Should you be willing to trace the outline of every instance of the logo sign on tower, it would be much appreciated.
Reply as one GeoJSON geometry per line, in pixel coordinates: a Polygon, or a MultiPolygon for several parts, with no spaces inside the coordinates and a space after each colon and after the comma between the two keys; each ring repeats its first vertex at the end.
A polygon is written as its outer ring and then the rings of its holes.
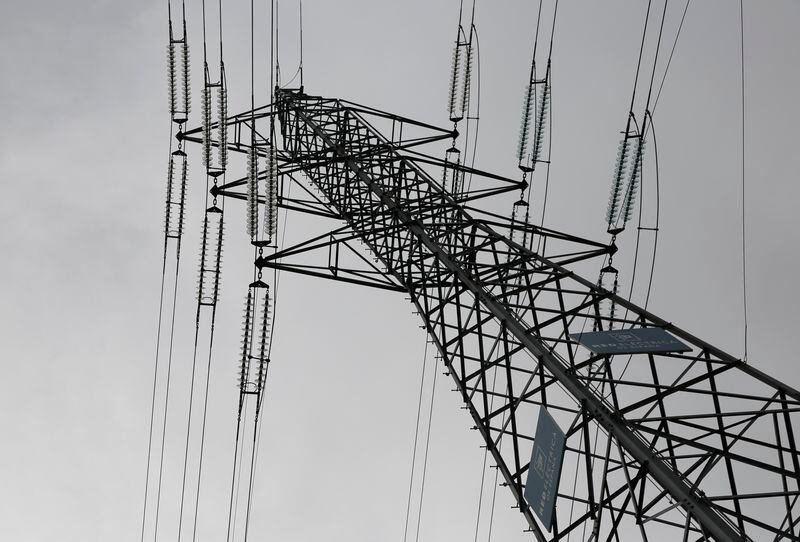
{"type": "Polygon", "coordinates": [[[526,500],[547,530],[551,530],[553,515],[555,511],[555,504],[563,460],[565,441],[565,435],[550,414],[543,406],[540,410],[524,494],[526,500]]]}
{"type": "Polygon", "coordinates": [[[592,332],[571,335],[572,339],[576,340],[595,354],[627,354],[650,353],[686,352],[692,349],[674,337],[662,328],[633,328],[626,329],[592,332]]]}

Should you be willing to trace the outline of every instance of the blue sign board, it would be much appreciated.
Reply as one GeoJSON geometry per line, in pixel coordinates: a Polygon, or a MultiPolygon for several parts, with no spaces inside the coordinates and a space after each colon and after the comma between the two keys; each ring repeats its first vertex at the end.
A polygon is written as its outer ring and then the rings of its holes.
{"type": "Polygon", "coordinates": [[[663,329],[655,327],[651,328],[636,328],[583,333],[570,336],[595,354],[625,354],[648,353],[683,352],[691,351],[691,348],[668,333],[663,329]]]}
{"type": "Polygon", "coordinates": [[[564,453],[565,435],[544,407],[540,410],[524,494],[526,500],[547,530],[551,530],[564,453]]]}

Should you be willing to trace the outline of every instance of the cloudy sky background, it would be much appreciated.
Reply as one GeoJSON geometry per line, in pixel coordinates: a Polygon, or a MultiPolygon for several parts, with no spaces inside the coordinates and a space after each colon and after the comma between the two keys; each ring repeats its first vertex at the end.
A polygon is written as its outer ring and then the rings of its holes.
{"type": "MultiPolygon", "coordinates": [[[[0,7],[0,91],[5,122],[0,137],[3,211],[0,215],[0,285],[0,540],[139,540],[162,242],[163,199],[169,128],[166,106],[166,4],[162,2],[29,2],[6,0],[0,7]]],[[[404,296],[286,275],[281,280],[275,344],[251,533],[282,540],[401,540],[424,338],[404,296]]],[[[664,318],[738,356],[742,354],[740,128],[738,1],[705,1],[691,5],[655,117],[659,145],[662,231],[650,308],[664,318]]],[[[746,184],[750,359],[754,365],[797,387],[796,350],[798,291],[797,151],[800,4],[778,0],[745,3],[747,85],[746,184]]],[[[613,159],[628,106],[646,3],[632,0],[597,3],[561,2],[553,60],[553,163],[546,226],[605,240],[603,221],[613,159]]],[[[309,93],[345,98],[444,126],[447,72],[458,7],[456,1],[305,0],[305,84],[309,93]]],[[[477,166],[513,176],[520,103],[531,51],[535,2],[479,2],[476,17],[481,46],[481,124],[477,166]]],[[[202,502],[201,540],[217,540],[224,531],[226,492],[235,417],[235,375],[242,301],[251,267],[242,211],[230,212],[212,387],[208,486],[202,502]]],[[[438,377],[420,540],[453,540],[473,537],[482,457],[477,436],[445,377],[438,377]]],[[[185,388],[190,356],[198,233],[203,200],[199,148],[191,148],[192,178],[179,305],[174,378],[185,388]]],[[[249,2],[225,2],[226,59],[232,112],[244,111],[249,101],[249,2]]],[[[281,2],[281,65],[285,76],[297,65],[297,3],[281,2]]],[[[495,518],[496,539],[524,540],[522,519],[501,487],[495,518]]],[[[188,1],[195,90],[201,88],[199,2],[188,1]]],[[[164,535],[174,526],[175,482],[165,482],[164,535]]],[[[665,52],[670,47],[684,3],[672,0],[665,30],[665,52]]],[[[266,6],[257,6],[262,62],[268,53],[266,6]]],[[[302,239],[312,225],[290,215],[287,238],[302,239]]],[[[631,231],[620,242],[623,254],[632,254],[631,231]]],[[[267,74],[263,71],[258,90],[265,102],[267,74]]],[[[486,205],[508,213],[507,200],[486,205]]],[[[169,442],[180,447],[179,430],[169,442]]]]}

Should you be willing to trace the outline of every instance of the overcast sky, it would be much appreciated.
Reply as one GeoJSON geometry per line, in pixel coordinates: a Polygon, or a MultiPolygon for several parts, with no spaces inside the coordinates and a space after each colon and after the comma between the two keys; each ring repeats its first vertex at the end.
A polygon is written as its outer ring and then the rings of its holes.
{"type": "MultiPolygon", "coordinates": [[[[161,259],[163,198],[169,139],[166,81],[166,2],[91,0],[40,3],[5,0],[0,5],[0,92],[4,122],[0,142],[3,211],[0,215],[0,367],[0,539],[27,541],[139,540],[161,259]]],[[[358,541],[402,539],[424,336],[402,295],[283,275],[252,528],[258,539],[358,541]]],[[[657,314],[739,357],[742,353],[740,88],[738,1],[692,2],[655,116],[661,175],[661,236],[650,308],[657,314]]],[[[745,58],[747,73],[746,189],[750,359],[752,364],[797,387],[796,352],[800,223],[796,217],[800,155],[797,151],[800,3],[789,1],[745,2],[745,58]]],[[[561,2],[553,56],[553,162],[546,226],[601,240],[612,164],[629,105],[645,1],[561,2]]],[[[458,7],[457,0],[305,0],[304,7],[305,82],[308,93],[348,99],[445,126],[446,84],[458,7]]],[[[481,120],[477,166],[516,176],[514,157],[521,99],[530,59],[536,2],[478,2],[476,20],[481,46],[481,120]]],[[[482,456],[478,436],[447,381],[439,375],[420,540],[464,540],[474,535],[482,456]]],[[[251,266],[241,209],[231,204],[209,420],[214,458],[209,460],[209,492],[224,497],[235,418],[235,374],[242,303],[251,266]]],[[[198,234],[203,200],[199,148],[190,148],[192,171],[176,340],[176,382],[185,387],[190,357],[198,234]]],[[[249,101],[249,2],[224,2],[226,60],[232,113],[245,110],[249,101]]],[[[297,2],[281,1],[281,62],[284,75],[297,66],[297,2]]],[[[496,540],[526,540],[523,521],[501,487],[495,517],[496,540]]],[[[187,1],[195,90],[201,87],[199,1],[187,1]]],[[[210,497],[203,512],[201,540],[219,540],[227,513],[210,497]]],[[[664,40],[670,47],[685,2],[671,1],[664,40]]],[[[256,7],[261,61],[267,56],[266,5],[256,7]]],[[[301,240],[311,226],[301,218],[289,216],[287,237],[301,240]]],[[[630,234],[619,242],[623,255],[633,253],[630,234]]],[[[506,200],[486,204],[502,213],[511,209],[506,200]]],[[[265,97],[267,74],[262,70],[259,91],[265,97]]],[[[622,269],[623,286],[629,284],[631,269],[622,269]]],[[[164,497],[174,506],[174,483],[164,497]]]]}

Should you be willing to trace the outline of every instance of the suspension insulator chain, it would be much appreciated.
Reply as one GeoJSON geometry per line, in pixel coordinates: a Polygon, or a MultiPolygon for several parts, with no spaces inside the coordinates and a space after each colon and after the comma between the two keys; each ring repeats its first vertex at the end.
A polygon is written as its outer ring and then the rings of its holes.
{"type": "Polygon", "coordinates": [[[277,232],[279,179],[277,150],[274,143],[270,143],[267,149],[265,196],[265,204],[263,226],[263,232],[267,242],[270,243],[275,239],[277,232]]]}
{"type": "Polygon", "coordinates": [[[224,223],[223,211],[214,203],[206,211],[204,217],[200,258],[200,266],[198,284],[198,302],[202,305],[215,306],[218,301],[221,271],[221,262],[223,249],[224,223]]]}
{"type": "Polygon", "coordinates": [[[169,105],[169,109],[173,122],[181,124],[186,122],[191,108],[190,91],[190,75],[189,48],[187,38],[185,20],[183,24],[182,31],[180,38],[175,38],[171,19],[169,25],[169,42],[167,50],[169,105]]]}
{"type": "Polygon", "coordinates": [[[260,280],[250,283],[245,302],[245,310],[243,328],[242,351],[239,372],[239,379],[238,383],[241,394],[254,394],[260,396],[264,385],[268,362],[270,327],[270,299],[269,286],[260,280]]]}
{"type": "Polygon", "coordinates": [[[531,119],[533,115],[535,106],[535,82],[530,80],[526,87],[520,123],[519,138],[517,150],[517,156],[519,167],[524,171],[531,169],[527,164],[527,153],[531,124],[531,119]]]}
{"type": "Polygon", "coordinates": [[[606,215],[607,229],[610,234],[616,235],[623,231],[628,221],[632,218],[634,206],[641,179],[643,160],[643,155],[646,145],[642,135],[625,133],[619,145],[613,172],[610,196],[606,215]]]}
{"type": "Polygon", "coordinates": [[[445,158],[445,164],[443,170],[443,188],[450,191],[454,198],[458,198],[463,193],[463,176],[461,170],[461,153],[457,148],[452,147],[446,151],[445,158]]]}
{"type": "Polygon", "coordinates": [[[181,239],[185,218],[185,197],[187,181],[187,156],[183,149],[183,143],[179,131],[178,142],[178,149],[170,153],[167,176],[165,215],[165,235],[169,238],[181,239]]]}
{"type": "Polygon", "coordinates": [[[223,71],[219,82],[213,83],[208,80],[208,72],[206,68],[206,80],[203,92],[202,130],[203,136],[203,162],[210,176],[219,176],[224,172],[227,166],[228,151],[227,146],[227,91],[223,71]]]}
{"type": "Polygon", "coordinates": [[[534,132],[533,145],[531,153],[531,168],[534,169],[536,164],[540,159],[544,140],[544,133],[549,109],[550,89],[549,77],[546,77],[542,84],[542,89],[539,95],[539,100],[537,113],[534,132]]]}
{"type": "Polygon", "coordinates": [[[470,33],[470,40],[463,45],[466,50],[466,54],[463,73],[463,81],[461,95],[461,99],[460,114],[461,118],[468,118],[470,101],[472,79],[473,61],[473,53],[472,34],[474,31],[474,26],[470,33]]]}
{"type": "MultiPolygon", "coordinates": [[[[616,312],[616,303],[613,298],[603,298],[599,303],[598,312],[598,318],[595,319],[594,326],[594,331],[599,331],[602,327],[601,321],[607,321],[606,331],[614,328],[614,320],[616,312]]],[[[613,265],[613,260],[610,260],[608,265],[601,269],[599,276],[597,286],[603,289],[607,290],[616,295],[619,289],[619,272],[613,265]]]]}
{"type": "Polygon", "coordinates": [[[623,229],[628,221],[632,218],[633,210],[641,179],[643,158],[643,154],[646,146],[646,142],[641,134],[634,141],[631,157],[632,158],[631,171],[622,205],[621,216],[623,229]]]}
{"type": "Polygon", "coordinates": [[[246,223],[247,233],[252,241],[257,241],[258,231],[258,215],[259,182],[259,172],[258,155],[255,141],[253,141],[248,152],[247,165],[247,212],[246,223]]]}
{"type": "Polygon", "coordinates": [[[512,242],[516,242],[527,248],[529,235],[528,229],[529,219],[529,205],[522,197],[513,204],[509,232],[509,238],[512,242]],[[516,233],[521,230],[522,232],[521,237],[516,233]]]}
{"type": "Polygon", "coordinates": [[[450,84],[448,96],[447,109],[450,120],[457,123],[462,117],[458,116],[457,107],[457,102],[458,90],[461,77],[461,48],[463,45],[461,39],[463,31],[459,26],[458,34],[458,38],[454,46],[452,55],[451,64],[450,84]]]}
{"type": "Polygon", "coordinates": [[[548,60],[547,71],[543,80],[536,80],[536,64],[532,61],[530,76],[524,95],[520,124],[519,136],[516,154],[519,168],[524,172],[534,171],[537,162],[541,161],[542,150],[544,145],[544,136],[549,112],[550,94],[550,61],[548,60]],[[530,135],[533,130],[532,143],[529,148],[530,135]],[[530,126],[533,119],[533,128],[530,126]]]}

